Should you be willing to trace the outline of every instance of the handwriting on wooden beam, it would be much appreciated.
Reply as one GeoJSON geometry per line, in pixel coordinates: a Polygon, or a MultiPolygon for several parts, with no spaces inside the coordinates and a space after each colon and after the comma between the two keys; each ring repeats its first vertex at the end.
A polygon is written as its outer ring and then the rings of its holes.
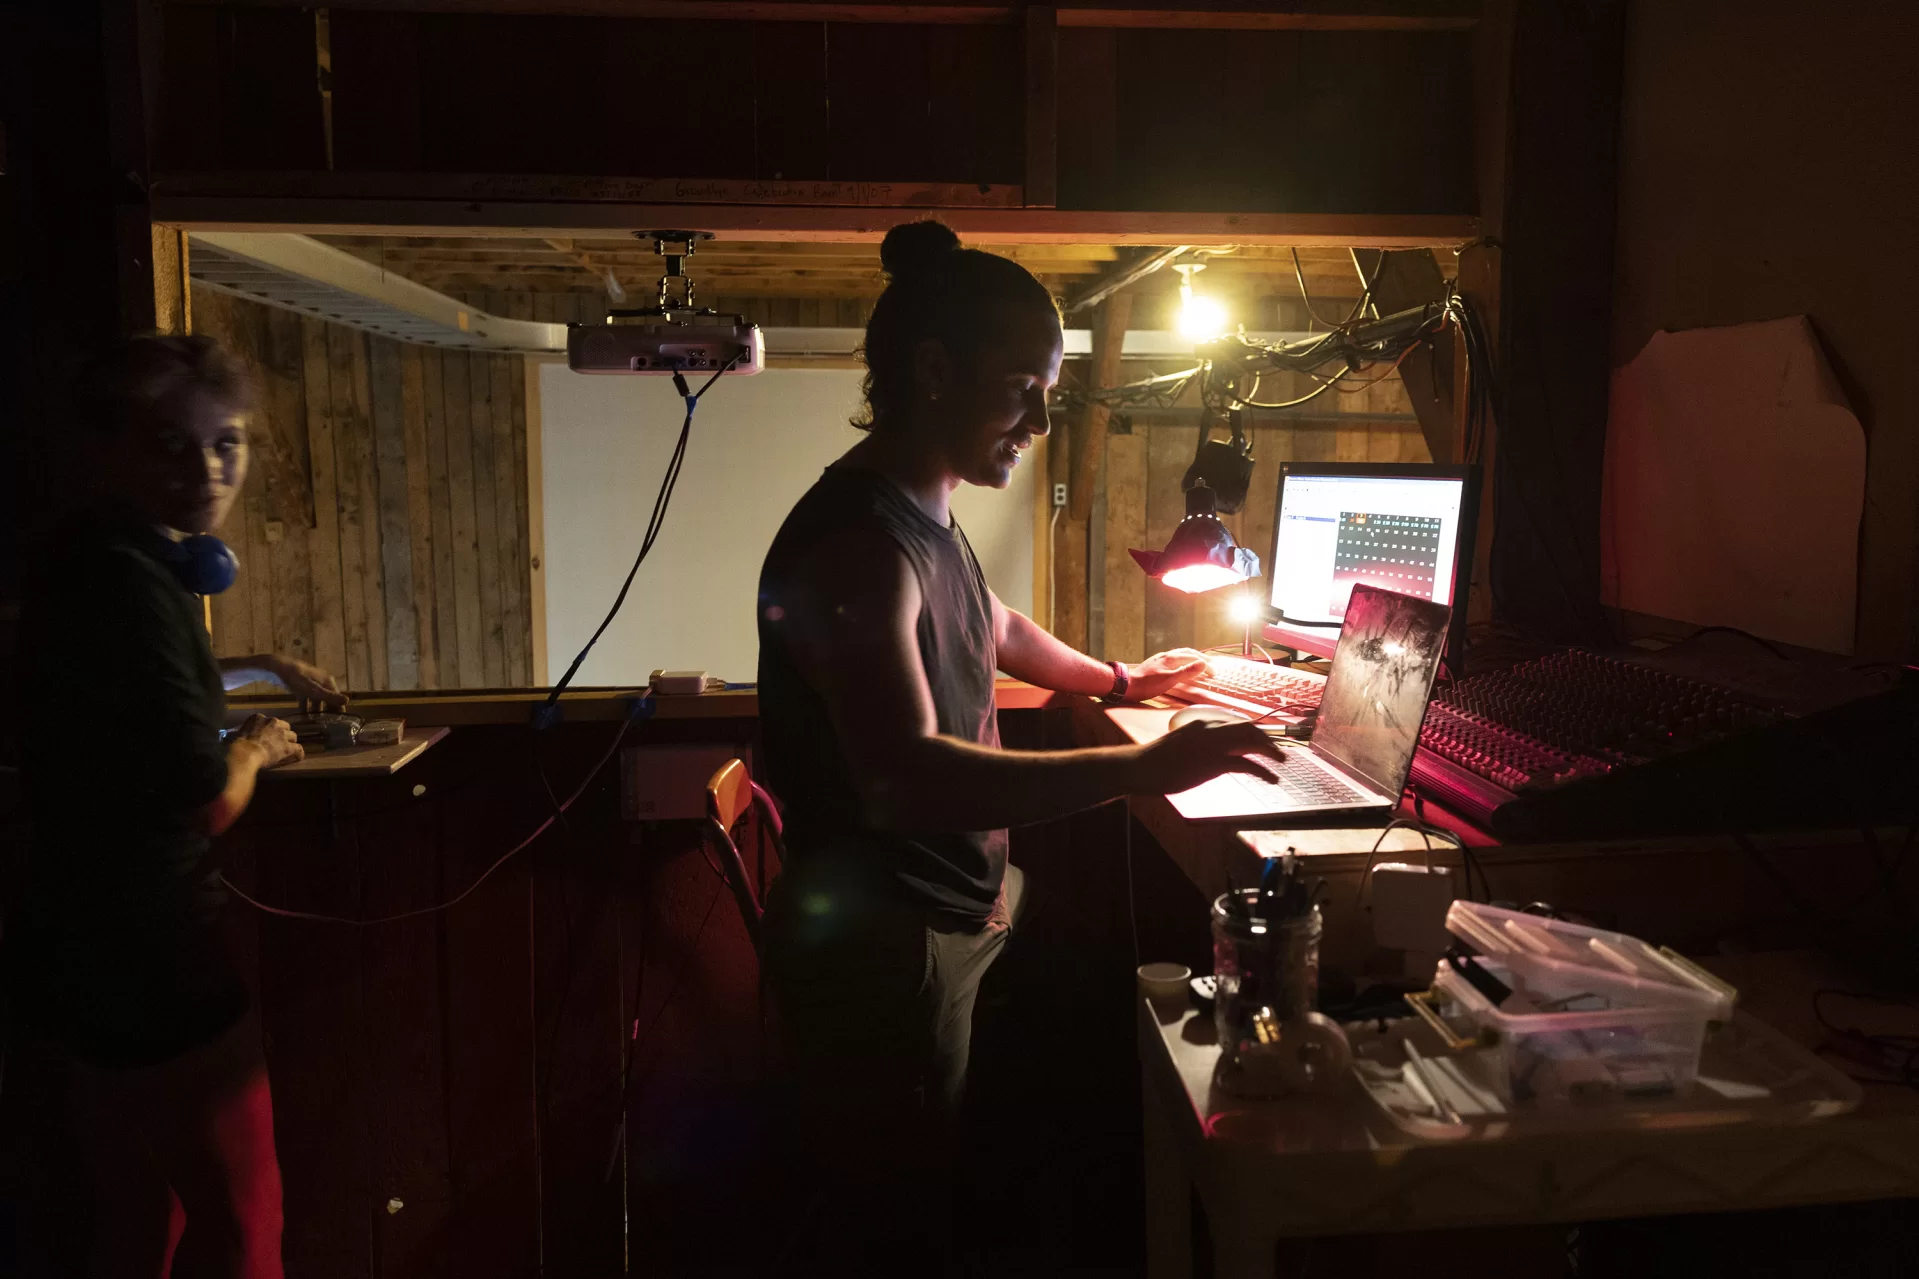
{"type": "Polygon", "coordinates": [[[1023,203],[1023,189],[1017,185],[856,181],[793,181],[544,175],[538,174],[459,174],[307,171],[303,172],[175,171],[156,176],[153,190],[174,195],[226,196],[235,195],[340,199],[428,199],[458,201],[555,201],[597,203],[760,205],[897,208],[1017,208],[1023,203]]]}
{"type": "MultiPolygon", "coordinates": [[[[354,0],[355,10],[714,21],[934,25],[1011,25],[1023,21],[1024,4],[918,2],[866,3],[850,0],[354,0]]],[[[1069,0],[1059,6],[1059,27],[1102,28],[1387,31],[1469,29],[1479,22],[1482,0],[1288,0],[1266,4],[1258,0],[1215,0],[1214,6],[1189,8],[1153,0],[1069,0]]],[[[172,6],[219,4],[230,8],[310,8],[312,0],[163,0],[172,6]]]]}

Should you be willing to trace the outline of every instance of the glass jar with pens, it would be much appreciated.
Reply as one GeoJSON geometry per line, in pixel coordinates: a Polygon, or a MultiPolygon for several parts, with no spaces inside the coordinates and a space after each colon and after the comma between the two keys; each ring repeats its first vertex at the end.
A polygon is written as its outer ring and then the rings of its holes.
{"type": "Polygon", "coordinates": [[[1211,913],[1216,989],[1213,1016],[1221,1052],[1215,1078],[1222,1087],[1241,1096],[1275,1096],[1314,1089],[1350,1065],[1350,1050],[1336,1024],[1316,1012],[1322,918],[1314,899],[1317,889],[1306,886],[1296,854],[1268,861],[1259,888],[1232,889],[1215,900],[1211,913]]]}

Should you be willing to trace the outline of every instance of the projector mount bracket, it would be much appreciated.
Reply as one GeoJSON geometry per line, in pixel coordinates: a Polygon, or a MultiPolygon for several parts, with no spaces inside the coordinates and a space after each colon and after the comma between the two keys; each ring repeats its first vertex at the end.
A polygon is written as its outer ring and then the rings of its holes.
{"type": "Polygon", "coordinates": [[[713,310],[697,308],[693,281],[684,266],[700,243],[714,239],[712,232],[684,230],[651,230],[632,233],[636,239],[652,242],[654,252],[664,259],[665,273],[659,278],[657,304],[651,308],[608,310],[608,318],[657,319],[683,323],[700,317],[718,315],[713,310]]]}

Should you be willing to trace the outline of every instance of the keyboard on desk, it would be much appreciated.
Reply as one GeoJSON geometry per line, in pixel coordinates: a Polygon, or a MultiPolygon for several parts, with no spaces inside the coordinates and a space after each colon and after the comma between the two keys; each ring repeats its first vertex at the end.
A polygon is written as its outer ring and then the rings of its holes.
{"type": "Polygon", "coordinates": [[[1174,690],[1174,696],[1232,706],[1260,716],[1275,712],[1274,719],[1303,719],[1317,711],[1326,677],[1317,674],[1237,657],[1210,656],[1208,672],[1174,690]]]}

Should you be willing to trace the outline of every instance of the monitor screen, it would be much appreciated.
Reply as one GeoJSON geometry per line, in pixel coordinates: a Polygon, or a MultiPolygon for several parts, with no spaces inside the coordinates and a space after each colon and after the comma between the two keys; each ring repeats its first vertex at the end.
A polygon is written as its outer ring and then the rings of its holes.
{"type": "Polygon", "coordinates": [[[1452,613],[1447,606],[1362,584],[1347,590],[1350,606],[1323,693],[1312,740],[1314,748],[1340,760],[1392,795],[1405,785],[1452,613]]]}
{"type": "Polygon", "coordinates": [[[1283,477],[1278,500],[1270,577],[1268,638],[1308,653],[1331,654],[1354,586],[1361,583],[1444,604],[1452,605],[1469,477],[1460,469],[1403,465],[1351,466],[1291,464],[1283,477]]]}

